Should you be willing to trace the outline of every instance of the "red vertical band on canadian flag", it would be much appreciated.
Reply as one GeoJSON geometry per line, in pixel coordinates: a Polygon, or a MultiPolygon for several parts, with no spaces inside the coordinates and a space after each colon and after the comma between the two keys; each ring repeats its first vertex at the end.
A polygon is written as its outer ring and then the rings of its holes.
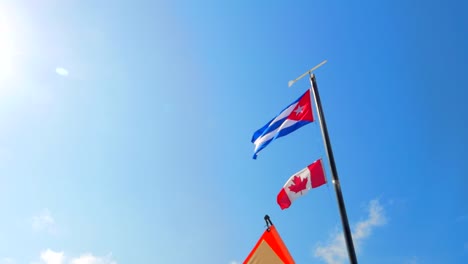
{"type": "Polygon", "coordinates": [[[277,197],[277,202],[281,208],[282,209],[284,209],[290,207],[291,203],[292,203],[287,194],[284,188],[283,187],[277,197]]]}
{"type": "Polygon", "coordinates": [[[306,194],[311,188],[315,188],[320,186],[326,183],[326,179],[321,158],[308,166],[302,170],[290,177],[279,193],[277,197],[277,202],[281,209],[285,209],[289,207],[295,199],[306,194]]]}
{"type": "Polygon", "coordinates": [[[308,168],[310,172],[311,182],[312,189],[320,186],[326,183],[326,179],[323,166],[322,164],[322,160],[320,159],[315,162],[309,165],[308,168]]]}

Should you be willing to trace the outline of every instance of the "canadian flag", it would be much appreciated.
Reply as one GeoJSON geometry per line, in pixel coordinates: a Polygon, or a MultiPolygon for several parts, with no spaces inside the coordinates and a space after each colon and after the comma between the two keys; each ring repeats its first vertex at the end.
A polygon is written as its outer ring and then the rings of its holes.
{"type": "Polygon", "coordinates": [[[320,186],[326,183],[326,179],[321,158],[308,166],[302,170],[290,177],[283,187],[279,193],[277,197],[277,202],[281,208],[283,210],[290,207],[291,203],[299,197],[305,195],[311,188],[315,188],[320,186]]]}

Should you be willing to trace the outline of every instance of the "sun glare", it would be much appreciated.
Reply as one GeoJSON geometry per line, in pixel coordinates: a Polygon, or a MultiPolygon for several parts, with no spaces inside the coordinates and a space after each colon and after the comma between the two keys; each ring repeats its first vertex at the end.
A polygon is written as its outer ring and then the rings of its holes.
{"type": "Polygon", "coordinates": [[[13,58],[16,52],[11,29],[6,18],[0,14],[0,79],[4,79],[8,77],[13,74],[13,58]]]}

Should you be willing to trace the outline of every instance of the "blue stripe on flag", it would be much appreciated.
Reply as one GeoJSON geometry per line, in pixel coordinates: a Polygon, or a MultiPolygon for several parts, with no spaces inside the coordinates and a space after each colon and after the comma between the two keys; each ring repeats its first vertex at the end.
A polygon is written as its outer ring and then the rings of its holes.
{"type": "Polygon", "coordinates": [[[257,153],[261,151],[264,148],[272,141],[277,138],[285,136],[296,130],[301,127],[305,125],[311,123],[307,121],[298,121],[293,125],[286,128],[284,128],[278,131],[278,133],[272,138],[262,143],[255,152],[253,156],[253,160],[257,158],[257,153]]]}
{"type": "Polygon", "coordinates": [[[257,138],[263,135],[268,133],[268,131],[271,131],[275,129],[281,125],[284,121],[285,118],[287,118],[287,116],[286,115],[284,119],[278,120],[279,121],[275,122],[275,126],[274,128],[267,131],[265,131],[271,124],[272,121],[279,116],[292,105],[297,103],[302,97],[303,96],[301,96],[293,102],[280,111],[280,113],[272,119],[265,125],[254,133],[251,141],[252,143],[257,140],[257,138]]]}
{"type": "Polygon", "coordinates": [[[281,126],[287,118],[287,117],[284,118],[279,120],[272,124],[271,122],[276,118],[273,118],[270,122],[260,129],[255,132],[252,138],[252,141],[250,142],[254,143],[258,138],[271,132],[275,130],[281,126]]]}

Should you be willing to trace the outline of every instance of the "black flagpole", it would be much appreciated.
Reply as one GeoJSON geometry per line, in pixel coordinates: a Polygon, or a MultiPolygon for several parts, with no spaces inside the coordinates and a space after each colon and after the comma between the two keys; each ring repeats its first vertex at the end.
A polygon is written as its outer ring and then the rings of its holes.
{"type": "Polygon", "coordinates": [[[315,77],[309,70],[310,81],[312,86],[311,89],[314,95],[315,101],[317,108],[318,116],[322,132],[324,142],[331,169],[331,173],[335,190],[340,213],[342,223],[343,227],[345,240],[350,261],[351,264],[358,264],[357,259],[354,247],[351,233],[349,225],[345,206],[342,193],[335,162],[332,150],[327,128],[326,123],[321,104],[321,102],[315,77]]]}

